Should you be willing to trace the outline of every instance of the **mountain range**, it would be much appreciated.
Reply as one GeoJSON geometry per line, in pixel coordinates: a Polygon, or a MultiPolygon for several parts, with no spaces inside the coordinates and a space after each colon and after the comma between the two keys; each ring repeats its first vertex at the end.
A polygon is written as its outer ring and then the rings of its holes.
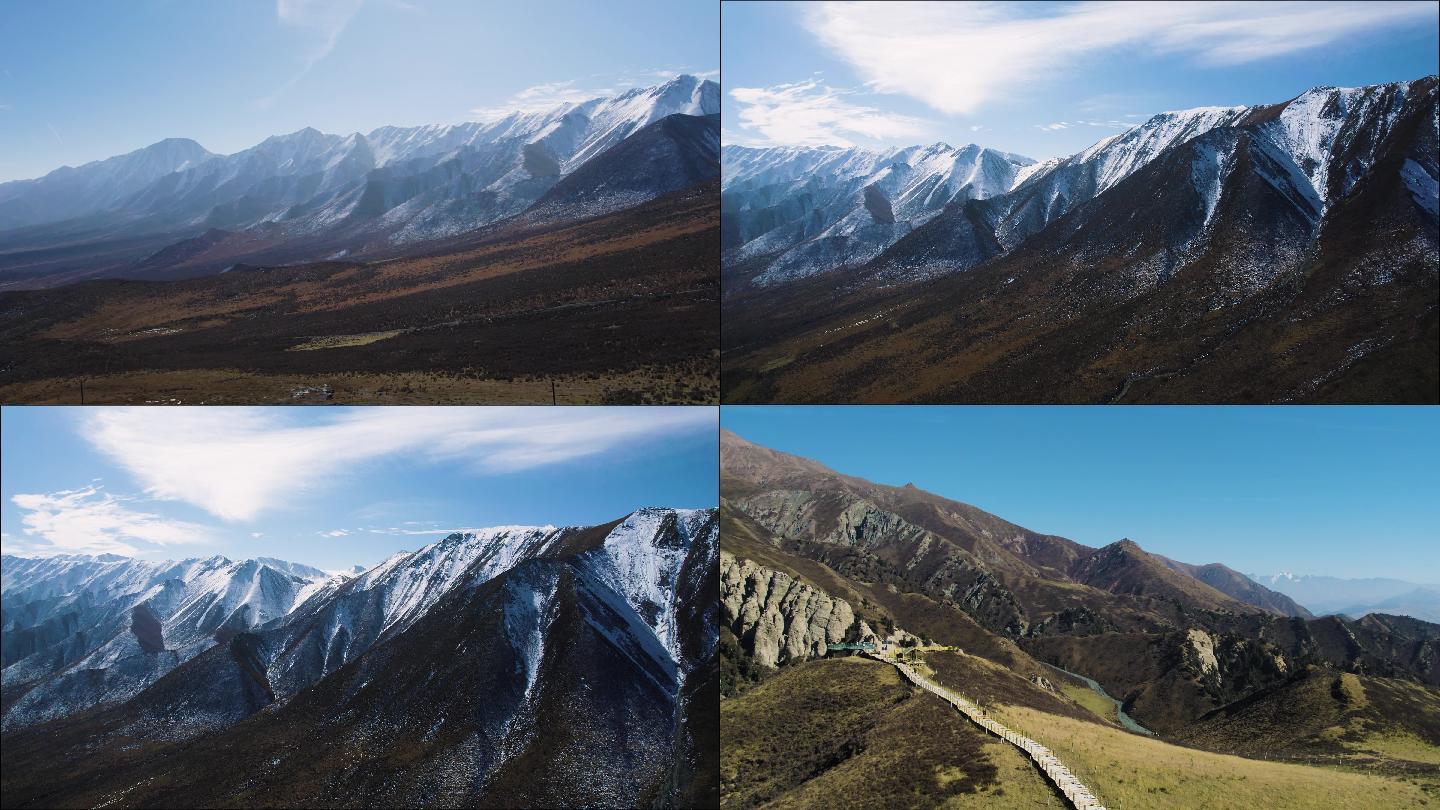
{"type": "Polygon", "coordinates": [[[277,404],[317,400],[348,404],[557,403],[714,403],[719,395],[719,92],[716,83],[681,75],[664,84],[479,123],[382,129],[340,136],[309,129],[272,138],[233,155],[214,155],[188,141],[167,140],[137,152],[0,186],[0,347],[8,360],[0,372],[0,395],[6,402],[277,404]]]}
{"type": "Polygon", "coordinates": [[[1440,257],[1437,79],[1430,78],[1357,88],[1316,87],[1286,102],[1248,107],[1217,107],[1162,113],[1070,157],[1038,163],[971,145],[962,150],[988,167],[958,189],[914,156],[939,148],[888,151],[723,147],[726,397],[729,401],[1440,401],[1435,298],[1440,257]],[[893,177],[932,177],[917,185],[924,206],[893,177]],[[812,165],[840,168],[800,175],[790,168],[812,165]],[[883,209],[893,198],[906,214],[895,218],[883,209]]]}
{"type": "Polygon", "coordinates": [[[719,87],[713,82],[683,75],[663,84],[535,112],[518,112],[484,123],[378,128],[367,133],[329,134],[310,128],[270,138],[232,155],[213,154],[192,140],[174,137],[121,156],[56,170],[38,179],[0,183],[0,283],[9,288],[45,286],[93,277],[164,278],[216,272],[247,258],[283,256],[291,261],[398,252],[410,246],[464,233],[518,215],[539,203],[548,219],[594,216],[638,204],[717,175],[719,87]],[[677,150],[681,159],[633,164],[631,182],[598,194],[581,169],[643,130],[647,148],[677,150]]]}
{"type": "Polygon", "coordinates": [[[1389,578],[1371,578],[1351,579],[1327,576],[1282,573],[1268,576],[1248,574],[1249,578],[1269,589],[1283,593],[1318,612],[1360,617],[1372,612],[1401,614],[1432,622],[1440,622],[1440,585],[1429,585],[1389,578]]]}
{"type": "MultiPolygon", "coordinates": [[[[1128,538],[1097,549],[1057,536],[1036,533],[970,506],[908,486],[886,486],[838,473],[814,462],[760,447],[727,432],[722,434],[722,517],[736,525],[724,533],[725,551],[764,566],[767,560],[784,560],[820,590],[850,600],[856,618],[875,628],[883,615],[912,634],[1014,658],[1019,655],[1094,676],[1113,694],[1125,696],[1127,709],[1149,728],[1170,731],[1254,690],[1283,683],[1289,673],[1310,664],[1440,686],[1435,646],[1440,640],[1440,627],[1405,617],[1370,615],[1358,620],[1339,616],[1316,617],[1291,599],[1220,564],[1188,565],[1148,552],[1128,538]],[[1109,659],[1118,650],[1126,651],[1121,660],[1109,659]]],[[[741,639],[751,627],[730,628],[741,639]]]]}
{"type": "Polygon", "coordinates": [[[1318,616],[1292,598],[1220,563],[1196,565],[1165,558],[1124,539],[1099,548],[1032,531],[975,507],[915,488],[874,483],[721,431],[720,585],[722,730],[722,807],[813,803],[841,794],[854,803],[942,805],[948,798],[979,795],[989,807],[1059,806],[1028,765],[955,716],[953,708],[903,681],[887,664],[831,647],[840,644],[889,644],[941,684],[1053,750],[1108,804],[1169,807],[1224,806],[1272,795],[1292,795],[1300,783],[1360,806],[1379,790],[1405,807],[1439,787],[1430,764],[1440,743],[1440,625],[1400,615],[1318,616]],[[1335,775],[1361,760],[1374,781],[1363,785],[1335,775]]]}
{"type": "Polygon", "coordinates": [[[492,805],[689,806],[714,802],[715,741],[717,524],[714,510],[649,509],[594,527],[500,527],[450,536],[359,573],[332,574],[270,560],[210,560],[157,564],[111,557],[5,558],[4,781],[7,806],[94,804],[121,797],[128,806],[247,804],[492,805]]]}

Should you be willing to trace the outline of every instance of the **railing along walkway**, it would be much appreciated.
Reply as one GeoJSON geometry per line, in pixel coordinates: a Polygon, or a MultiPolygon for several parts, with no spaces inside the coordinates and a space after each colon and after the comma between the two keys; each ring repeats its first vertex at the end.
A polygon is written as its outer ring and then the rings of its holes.
{"type": "Polygon", "coordinates": [[[1106,810],[1098,798],[1076,778],[1070,770],[1045,746],[1012,730],[1000,723],[987,717],[977,705],[954,694],[925,678],[901,661],[866,653],[866,657],[892,664],[912,683],[946,701],[979,726],[1024,751],[1076,810],[1106,810]]]}

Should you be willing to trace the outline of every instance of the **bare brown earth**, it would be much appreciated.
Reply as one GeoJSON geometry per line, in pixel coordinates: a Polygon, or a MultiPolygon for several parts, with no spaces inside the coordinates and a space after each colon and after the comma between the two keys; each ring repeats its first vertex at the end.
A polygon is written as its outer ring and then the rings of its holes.
{"type": "Polygon", "coordinates": [[[177,281],[91,281],[62,288],[0,294],[0,399],[6,402],[78,402],[83,377],[86,402],[189,402],[268,403],[309,401],[422,403],[543,402],[567,402],[714,402],[718,397],[719,283],[718,252],[719,207],[714,184],[705,184],[617,214],[582,222],[518,230],[494,230],[451,241],[431,254],[384,261],[241,268],[206,278],[177,281]]]}
{"type": "Polygon", "coordinates": [[[0,387],[0,401],[24,403],[83,404],[93,404],[466,404],[480,401],[492,404],[586,404],[713,403],[718,396],[717,365],[713,360],[674,366],[645,367],[620,374],[565,375],[504,379],[476,379],[419,372],[385,374],[345,373],[308,375],[255,373],[231,369],[127,372],[94,377],[55,377],[0,387]]]}

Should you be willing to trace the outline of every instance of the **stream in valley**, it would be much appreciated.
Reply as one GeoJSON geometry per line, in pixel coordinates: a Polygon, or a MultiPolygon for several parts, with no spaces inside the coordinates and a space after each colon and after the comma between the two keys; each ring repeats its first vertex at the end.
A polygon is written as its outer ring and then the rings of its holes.
{"type": "Polygon", "coordinates": [[[1140,725],[1129,715],[1124,711],[1122,702],[1109,695],[1099,683],[1092,678],[1060,668],[1051,664],[1045,663],[1045,666],[1083,681],[1095,692],[1106,699],[1114,703],[1117,712],[1117,716],[1122,726],[1131,731],[1147,735],[1154,736],[1153,732],[1140,725]]]}

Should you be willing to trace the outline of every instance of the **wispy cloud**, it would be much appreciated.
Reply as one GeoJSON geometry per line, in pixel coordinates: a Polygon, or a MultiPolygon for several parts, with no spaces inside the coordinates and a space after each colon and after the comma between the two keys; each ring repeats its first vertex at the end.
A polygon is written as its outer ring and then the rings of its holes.
{"type": "Polygon", "coordinates": [[[729,94],[739,105],[738,124],[746,132],[741,135],[751,143],[853,146],[855,137],[892,141],[921,137],[929,128],[928,122],[914,117],[892,113],[847,100],[852,93],[825,86],[818,78],[801,82],[782,84],[761,88],[733,88],[729,94]]]}
{"type": "Polygon", "coordinates": [[[11,500],[22,512],[21,521],[25,535],[43,540],[44,544],[28,545],[28,551],[43,553],[104,553],[133,554],[138,550],[134,543],[161,545],[204,542],[211,539],[210,529],[199,525],[133,509],[126,505],[127,499],[114,496],[94,485],[86,488],[39,494],[15,494],[11,500]]]}
{"type": "Polygon", "coordinates": [[[280,25],[301,35],[305,42],[301,51],[301,68],[273,92],[257,100],[256,106],[267,109],[282,94],[307,74],[316,65],[333,51],[350,21],[363,5],[364,0],[276,0],[276,15],[280,25]]]}
{"type": "Polygon", "coordinates": [[[1046,131],[1055,131],[1084,126],[1101,128],[1122,129],[1127,129],[1134,125],[1133,123],[1115,120],[1077,120],[1056,122],[1048,124],[1037,124],[1034,128],[1046,131]]]}
{"type": "Polygon", "coordinates": [[[474,108],[469,112],[477,121],[487,122],[498,120],[512,113],[527,113],[545,111],[564,104],[576,104],[599,97],[614,95],[620,90],[613,86],[581,85],[578,81],[569,80],[534,85],[516,93],[498,106],[474,108]]]}
{"type": "Polygon", "coordinates": [[[806,16],[807,28],[855,69],[863,81],[874,91],[909,95],[948,115],[968,114],[1024,86],[1050,80],[1090,56],[1121,48],[1183,56],[1204,67],[1239,64],[1332,45],[1352,36],[1404,24],[1433,25],[1437,8],[1434,1],[1367,2],[1089,2],[1037,7],[1027,3],[826,3],[815,6],[806,16]]]}
{"type": "Polygon", "coordinates": [[[204,407],[183,409],[105,408],[88,415],[82,433],[100,450],[136,477],[153,498],[191,503],[226,521],[247,520],[328,488],[352,473],[381,461],[458,464],[484,476],[571,462],[624,448],[638,442],[715,429],[715,409],[672,407],[638,408],[438,408],[414,407],[353,410],[304,424],[277,409],[204,407]]]}
{"type": "Polygon", "coordinates": [[[345,529],[338,529],[319,532],[317,534],[324,537],[333,538],[348,536],[351,532],[345,529]]]}

